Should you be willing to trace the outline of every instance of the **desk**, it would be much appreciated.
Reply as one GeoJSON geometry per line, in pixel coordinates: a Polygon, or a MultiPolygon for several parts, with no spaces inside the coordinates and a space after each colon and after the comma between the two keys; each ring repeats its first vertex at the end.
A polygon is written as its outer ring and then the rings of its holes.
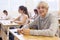
{"type": "Polygon", "coordinates": [[[0,22],[2,26],[2,31],[1,29],[2,33],[3,40],[9,40],[9,28],[15,26],[17,27],[21,25],[14,23],[9,22],[12,20],[0,20],[0,22]],[[5,29],[7,32],[7,36],[4,32],[5,29]],[[6,38],[5,39],[5,37],[6,37],[6,38]]]}
{"type": "Polygon", "coordinates": [[[9,31],[14,35],[16,40],[56,40],[60,40],[58,37],[52,37],[40,36],[32,36],[20,34],[20,35],[16,33],[14,33],[18,30],[16,29],[10,29],[9,31]],[[18,39],[16,39],[16,38],[17,38],[18,39]]]}

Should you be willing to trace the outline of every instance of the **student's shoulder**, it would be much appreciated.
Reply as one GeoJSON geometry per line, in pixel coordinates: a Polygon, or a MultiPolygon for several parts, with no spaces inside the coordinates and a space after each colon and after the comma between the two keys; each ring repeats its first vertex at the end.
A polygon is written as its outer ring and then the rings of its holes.
{"type": "Polygon", "coordinates": [[[50,19],[57,19],[58,17],[56,14],[50,13],[48,17],[50,19]]]}
{"type": "Polygon", "coordinates": [[[28,15],[24,15],[24,17],[28,18],[28,15]]]}
{"type": "Polygon", "coordinates": [[[49,16],[52,17],[57,17],[57,14],[51,13],[49,13],[49,16]]]}

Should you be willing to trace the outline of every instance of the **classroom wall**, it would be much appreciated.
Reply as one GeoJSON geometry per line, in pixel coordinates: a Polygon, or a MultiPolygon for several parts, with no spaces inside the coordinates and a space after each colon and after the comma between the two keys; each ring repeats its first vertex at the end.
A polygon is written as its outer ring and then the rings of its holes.
{"type": "MultiPolygon", "coordinates": [[[[6,0],[0,0],[0,10],[1,12],[6,9],[9,13],[10,16],[14,17],[18,16],[18,7],[21,5],[23,5],[27,7],[29,12],[29,14],[30,12],[33,17],[34,14],[33,9],[35,9],[37,5],[41,0],[6,0]]],[[[47,2],[49,6],[49,12],[52,12],[60,10],[59,9],[59,0],[42,0],[43,1],[47,2]]]]}

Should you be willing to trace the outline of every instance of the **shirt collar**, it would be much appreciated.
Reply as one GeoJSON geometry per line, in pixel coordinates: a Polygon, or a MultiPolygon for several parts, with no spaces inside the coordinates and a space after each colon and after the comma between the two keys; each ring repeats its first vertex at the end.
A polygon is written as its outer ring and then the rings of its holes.
{"type": "Polygon", "coordinates": [[[47,18],[49,14],[48,12],[44,18],[42,18],[40,15],[40,19],[43,19],[47,18]]]}

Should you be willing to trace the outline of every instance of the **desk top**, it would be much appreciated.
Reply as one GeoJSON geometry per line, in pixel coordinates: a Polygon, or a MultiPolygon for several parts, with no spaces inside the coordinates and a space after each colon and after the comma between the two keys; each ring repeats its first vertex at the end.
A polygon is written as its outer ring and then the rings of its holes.
{"type": "Polygon", "coordinates": [[[24,38],[27,40],[60,40],[58,37],[52,37],[40,36],[26,36],[25,34],[24,38]]]}
{"type": "Polygon", "coordinates": [[[58,37],[52,37],[40,36],[30,36],[32,35],[28,36],[30,35],[24,35],[22,34],[18,35],[17,33],[13,33],[17,31],[17,29],[12,29],[10,30],[9,30],[14,36],[21,40],[60,40],[58,37]]]}
{"type": "Polygon", "coordinates": [[[0,23],[4,25],[20,25],[18,24],[13,22],[12,24],[11,21],[12,20],[0,20],[0,23]]]}

